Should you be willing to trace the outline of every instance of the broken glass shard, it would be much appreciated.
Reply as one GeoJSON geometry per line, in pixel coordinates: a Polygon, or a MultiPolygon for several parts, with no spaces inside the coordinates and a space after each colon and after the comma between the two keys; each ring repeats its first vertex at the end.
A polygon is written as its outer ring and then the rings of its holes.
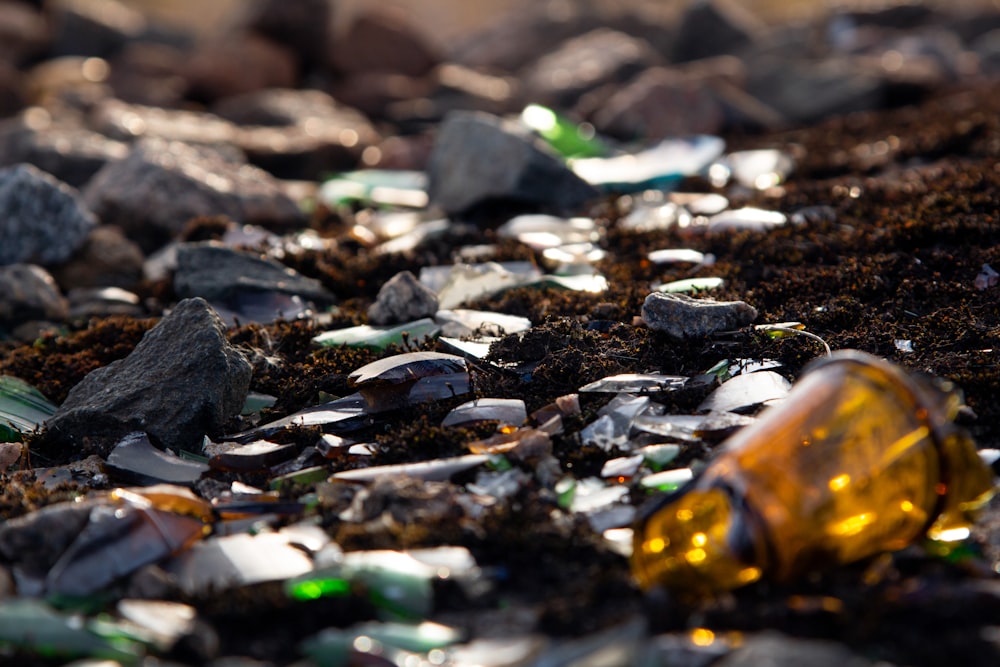
{"type": "Polygon", "coordinates": [[[33,431],[54,413],[57,407],[33,386],[16,377],[5,375],[0,377],[0,442],[20,442],[21,434],[33,431]]]}
{"type": "Polygon", "coordinates": [[[686,176],[697,174],[720,156],[726,143],[721,138],[703,135],[687,139],[668,139],[648,149],[636,153],[604,158],[571,159],[570,165],[577,175],[592,185],[611,192],[627,193],[650,189],[669,189],[686,176]]]}
{"type": "Polygon", "coordinates": [[[447,219],[437,219],[421,223],[407,233],[384,242],[375,247],[373,252],[378,255],[410,252],[422,243],[430,239],[440,237],[453,229],[456,225],[447,219]]]}
{"type": "Polygon", "coordinates": [[[300,576],[313,570],[312,560],[304,551],[291,543],[289,536],[282,533],[262,533],[254,535],[245,533],[211,538],[201,542],[168,563],[167,569],[176,576],[180,588],[188,595],[200,597],[238,587],[269,581],[278,581],[300,576]]]}
{"type": "Polygon", "coordinates": [[[121,638],[109,638],[98,635],[77,615],[65,615],[58,612],[41,600],[23,599],[7,599],[0,603],[0,645],[28,651],[34,654],[51,657],[69,657],[78,656],[90,658],[118,661],[124,664],[132,664],[140,659],[142,653],[140,644],[121,638]]]}
{"type": "Polygon", "coordinates": [[[628,441],[627,434],[618,429],[613,419],[607,415],[603,415],[580,431],[580,437],[583,443],[596,446],[608,453],[615,448],[623,449],[627,447],[628,441]]]}
{"type": "Polygon", "coordinates": [[[333,207],[346,204],[356,203],[417,208],[425,208],[428,203],[426,173],[417,171],[368,169],[351,172],[342,173],[327,181],[319,188],[318,197],[326,204],[333,207]]]}
{"type": "Polygon", "coordinates": [[[634,428],[641,431],[684,441],[692,441],[697,440],[696,432],[702,420],[702,416],[698,415],[640,415],[633,422],[634,428]]]}
{"type": "Polygon", "coordinates": [[[455,457],[438,459],[428,461],[380,466],[356,469],[335,473],[332,478],[344,481],[370,482],[386,476],[394,477],[403,475],[427,481],[446,481],[456,474],[484,464],[491,458],[487,455],[472,454],[455,457]]]}
{"type": "Polygon", "coordinates": [[[724,186],[730,177],[745,187],[763,190],[783,183],[794,169],[795,164],[793,158],[785,152],[774,149],[757,149],[730,153],[716,164],[721,168],[710,173],[713,183],[720,187],[724,186]],[[716,179],[721,179],[721,184],[716,179]]]}
{"type": "Polygon", "coordinates": [[[650,252],[647,257],[651,263],[658,264],[688,263],[697,264],[705,264],[708,257],[714,257],[692,249],[682,248],[671,248],[669,249],[662,249],[650,252]]]}
{"type": "Polygon", "coordinates": [[[636,454],[642,456],[646,465],[655,471],[658,471],[671,462],[679,455],[681,449],[679,445],[673,444],[657,444],[655,445],[649,445],[636,450],[636,454]]]}
{"type": "Polygon", "coordinates": [[[263,440],[259,440],[247,444],[229,443],[222,443],[211,446],[206,450],[210,455],[209,466],[216,470],[245,472],[256,471],[264,471],[274,465],[294,457],[298,453],[294,444],[280,444],[263,440]]]}
{"type": "Polygon", "coordinates": [[[307,486],[327,480],[329,476],[329,472],[325,466],[314,466],[272,478],[269,486],[273,490],[282,490],[297,485],[307,486]]]}
{"type": "Polygon", "coordinates": [[[462,394],[468,392],[468,378],[466,362],[464,358],[449,354],[434,352],[412,352],[392,356],[375,361],[356,370],[348,376],[348,382],[357,387],[367,403],[368,410],[372,412],[393,409],[418,402],[462,394]]]}
{"type": "Polygon", "coordinates": [[[642,465],[644,461],[644,457],[641,453],[633,456],[616,458],[606,461],[602,469],[600,474],[602,478],[625,479],[633,477],[642,465]]]}
{"type": "Polygon", "coordinates": [[[596,136],[594,127],[588,123],[577,124],[561,116],[551,109],[537,104],[529,104],[522,112],[520,118],[521,122],[540,136],[557,152],[565,158],[602,156],[609,150],[596,136]]]}
{"type": "Polygon", "coordinates": [[[447,575],[448,571],[422,562],[407,553],[395,551],[358,551],[344,554],[342,561],[331,566],[317,569],[302,576],[290,579],[285,584],[286,593],[295,600],[310,600],[325,597],[344,597],[360,587],[375,606],[387,613],[390,618],[422,619],[429,615],[433,608],[433,592],[432,581],[447,575]]]}
{"type": "Polygon", "coordinates": [[[197,615],[196,610],[189,605],[165,600],[123,599],[116,606],[117,611],[122,619],[142,630],[160,650],[168,651],[181,638],[191,633],[194,629],[197,615]]]}
{"type": "Polygon", "coordinates": [[[675,226],[684,228],[691,224],[691,214],[684,208],[673,202],[663,202],[661,193],[657,193],[661,197],[651,205],[640,200],[627,215],[622,218],[618,223],[620,229],[637,232],[649,232],[669,229],[675,226]]]}
{"type": "Polygon", "coordinates": [[[542,284],[572,291],[595,293],[602,293],[608,289],[608,281],[602,274],[592,273],[577,275],[547,275],[542,278],[542,284]]]}
{"type": "Polygon", "coordinates": [[[712,232],[731,231],[767,231],[776,227],[782,226],[787,223],[787,216],[780,212],[748,207],[738,209],[728,210],[714,215],[709,218],[707,224],[707,229],[712,232]]]}
{"type": "Polygon", "coordinates": [[[717,277],[703,277],[678,280],[660,284],[653,287],[655,291],[670,293],[688,293],[711,290],[719,288],[724,285],[724,279],[717,277]]]}
{"type": "Polygon", "coordinates": [[[648,475],[642,478],[640,484],[644,489],[651,490],[670,492],[676,491],[693,479],[694,475],[690,468],[684,468],[680,469],[672,469],[648,475]]]}
{"type": "Polygon", "coordinates": [[[266,408],[271,407],[277,402],[277,398],[263,393],[251,391],[247,395],[241,410],[241,415],[245,416],[257,413],[266,408]]]}
{"type": "Polygon", "coordinates": [[[436,336],[442,330],[430,317],[395,326],[374,326],[364,325],[325,332],[311,339],[314,344],[325,347],[341,346],[370,348],[378,350],[384,350],[390,345],[402,345],[407,342],[415,344],[436,336]]]}
{"type": "Polygon", "coordinates": [[[341,645],[354,646],[358,637],[363,637],[386,646],[397,648],[407,652],[424,653],[449,646],[462,640],[464,634],[458,629],[431,622],[426,621],[416,624],[393,622],[367,622],[344,629],[331,628],[323,631],[304,643],[308,648],[307,652],[311,655],[316,652],[326,650],[327,645],[332,643],[335,648],[341,645]]]}
{"type": "Polygon", "coordinates": [[[108,456],[107,465],[108,470],[114,477],[136,484],[164,483],[188,485],[193,484],[200,479],[203,474],[209,470],[209,466],[199,462],[184,460],[177,456],[155,448],[144,432],[134,432],[121,439],[108,456]]]}
{"type": "Polygon", "coordinates": [[[773,371],[760,371],[752,373],[739,375],[728,380],[715,390],[697,408],[703,411],[726,411],[735,412],[751,409],[765,403],[769,404],[784,398],[790,390],[791,383],[781,375],[773,371]]]}
{"type": "Polygon", "coordinates": [[[495,294],[505,290],[534,283],[541,279],[542,275],[537,267],[528,262],[514,263],[487,262],[482,264],[457,264],[447,270],[444,283],[436,290],[435,285],[439,279],[429,269],[421,269],[420,282],[437,291],[440,309],[454,309],[463,303],[495,294]]]}
{"type": "Polygon", "coordinates": [[[46,578],[46,592],[51,595],[79,598],[91,595],[145,565],[159,561],[172,554],[182,551],[203,536],[206,526],[200,519],[123,502],[97,504],[91,509],[88,524],[51,569],[46,578]]]}
{"type": "Polygon", "coordinates": [[[463,309],[440,310],[435,314],[434,319],[442,328],[442,332],[444,336],[455,338],[466,337],[488,337],[493,338],[529,330],[532,325],[530,320],[523,317],[493,312],[463,309]]]}
{"type": "Polygon", "coordinates": [[[455,352],[471,359],[485,359],[489,354],[491,346],[493,341],[466,341],[455,338],[441,337],[438,341],[447,348],[455,352]]]}
{"type": "Polygon", "coordinates": [[[499,238],[512,238],[536,250],[542,250],[570,244],[576,244],[597,241],[596,222],[589,218],[577,218],[567,219],[543,214],[531,214],[514,217],[496,229],[499,238]]]}
{"type": "Polygon", "coordinates": [[[356,427],[363,419],[367,403],[359,392],[320,405],[311,407],[283,418],[240,433],[226,436],[227,440],[238,442],[249,442],[259,439],[265,439],[287,428],[309,426],[317,426],[349,430],[356,427]]]}
{"type": "Polygon", "coordinates": [[[618,393],[625,392],[636,393],[658,391],[669,391],[682,388],[687,381],[687,377],[647,373],[643,374],[630,373],[611,376],[590,383],[580,388],[579,392],[618,393]]]}
{"type": "Polygon", "coordinates": [[[481,398],[463,404],[451,410],[442,422],[442,426],[453,426],[485,421],[497,421],[504,425],[519,426],[527,420],[527,414],[524,401],[520,399],[481,398]]]}
{"type": "Polygon", "coordinates": [[[669,194],[669,200],[683,207],[694,215],[703,216],[710,216],[721,212],[727,209],[730,203],[726,197],[720,194],[714,193],[689,193],[675,192],[669,194]]]}
{"type": "Polygon", "coordinates": [[[547,248],[542,253],[549,266],[555,265],[557,272],[566,272],[572,267],[596,264],[607,257],[607,252],[590,242],[570,244],[547,248]]]}
{"type": "Polygon", "coordinates": [[[634,419],[640,414],[658,414],[663,412],[663,406],[657,403],[652,403],[648,396],[638,396],[626,393],[620,393],[607,404],[598,410],[598,416],[607,416],[613,421],[616,433],[620,433],[626,436],[630,434],[634,419]]]}

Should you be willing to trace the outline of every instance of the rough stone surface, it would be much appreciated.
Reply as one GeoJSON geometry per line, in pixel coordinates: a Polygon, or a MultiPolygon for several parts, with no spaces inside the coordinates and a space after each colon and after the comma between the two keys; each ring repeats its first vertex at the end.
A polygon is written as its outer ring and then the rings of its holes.
{"type": "Polygon", "coordinates": [[[539,60],[525,78],[525,94],[530,100],[557,107],[571,106],[581,95],[602,85],[613,83],[622,83],[645,68],[658,64],[661,60],[658,54],[644,40],[616,31],[602,28],[567,41],[561,47],[539,60]]]}
{"type": "Polygon", "coordinates": [[[211,113],[128,104],[116,99],[101,101],[91,112],[89,118],[90,124],[102,134],[121,141],[130,141],[143,137],[153,137],[167,140],[201,144],[235,144],[237,129],[232,123],[211,113]]]}
{"type": "Polygon", "coordinates": [[[2,2],[0,6],[0,59],[16,64],[20,64],[30,59],[45,49],[48,39],[48,27],[45,19],[38,10],[25,3],[17,2],[2,2]]]}
{"type": "Polygon", "coordinates": [[[224,215],[240,222],[274,228],[291,228],[304,223],[304,215],[290,198],[282,192],[273,177],[261,170],[211,148],[154,139],[146,139],[137,143],[125,159],[109,164],[96,175],[85,190],[85,199],[104,223],[118,225],[147,252],[160,246],[180,232],[190,218],[202,215],[224,215]]]}
{"type": "Polygon", "coordinates": [[[28,264],[16,264],[0,267],[0,325],[14,325],[25,321],[36,320],[62,321],[68,316],[68,303],[59,290],[52,276],[39,266],[28,264]]]}
{"type": "Polygon", "coordinates": [[[200,451],[204,435],[219,436],[227,420],[239,413],[249,387],[252,367],[242,352],[228,343],[222,321],[203,299],[184,299],[155,327],[149,331],[127,357],[91,372],[71,390],[66,400],[45,426],[51,434],[74,443],[87,454],[95,453],[106,458],[117,438],[137,430],[146,431],[155,443],[164,448],[200,451]]]}
{"type": "Polygon", "coordinates": [[[595,127],[601,132],[628,140],[639,139],[650,140],[699,134],[717,134],[722,130],[725,120],[725,109],[706,81],[666,68],[651,68],[609,98],[605,97],[593,120],[595,127]]]}
{"type": "Polygon", "coordinates": [[[0,265],[22,262],[50,264],[67,260],[84,242],[87,235],[97,222],[93,214],[85,205],[75,189],[31,165],[23,164],[0,170],[0,265]]]}
{"type": "Polygon", "coordinates": [[[102,168],[109,162],[125,157],[129,151],[126,144],[85,128],[68,123],[54,122],[49,112],[39,107],[31,107],[16,117],[0,122],[0,165],[7,166],[22,163],[32,164],[67,184],[78,188],[82,187],[102,168]]]}
{"type": "Polygon", "coordinates": [[[81,249],[67,262],[52,268],[52,273],[58,283],[66,289],[113,286],[125,288],[134,288],[142,278],[144,256],[140,248],[126,237],[119,227],[108,225],[100,225],[92,230],[81,249]]]}
{"type": "Polygon", "coordinates": [[[222,35],[216,35],[202,42],[190,57],[185,72],[192,96],[209,101],[266,88],[279,87],[294,87],[298,78],[298,64],[294,53],[284,46],[261,36],[251,33],[237,33],[222,35]]]}
{"type": "Polygon", "coordinates": [[[331,40],[330,29],[332,22],[332,3],[328,0],[296,0],[292,3],[285,0],[259,0],[251,3],[246,26],[252,31],[270,39],[294,51],[305,68],[320,65],[325,58],[327,47],[331,40]]]}
{"type": "Polygon", "coordinates": [[[181,244],[177,251],[177,267],[174,279],[174,288],[179,297],[201,297],[210,301],[227,301],[241,292],[273,292],[299,296],[304,299],[322,303],[334,302],[334,297],[318,281],[304,276],[274,260],[210,243],[181,244]]]}
{"type": "Polygon", "coordinates": [[[513,200],[536,205],[560,212],[576,212],[584,202],[597,196],[597,192],[568,169],[563,163],[532,137],[507,128],[499,118],[483,113],[456,112],[449,115],[440,127],[428,166],[430,199],[449,213],[458,213],[490,199],[513,200]]]}
{"type": "Polygon", "coordinates": [[[642,318],[651,329],[664,332],[675,339],[697,338],[704,337],[716,332],[744,327],[752,323],[757,316],[756,309],[742,301],[720,302],[709,299],[698,299],[680,294],[654,292],[647,296],[642,307],[642,318]]]}
{"type": "Polygon", "coordinates": [[[351,74],[369,71],[390,72],[413,76],[419,76],[429,71],[440,59],[423,37],[407,23],[404,14],[384,9],[368,10],[358,16],[343,35],[332,41],[331,63],[338,71],[351,74]]]}
{"type": "Polygon", "coordinates": [[[698,0],[689,4],[680,20],[673,50],[673,62],[685,62],[725,54],[734,54],[753,43],[757,35],[764,31],[761,22],[737,2],[730,0],[698,0]]]}
{"type": "Polygon", "coordinates": [[[438,311],[438,298],[434,292],[419,282],[416,276],[410,271],[402,271],[386,282],[379,291],[376,300],[368,310],[367,314],[370,324],[383,325],[410,322],[421,318],[433,316],[438,311]]]}
{"type": "Polygon", "coordinates": [[[57,56],[74,55],[105,57],[117,52],[127,41],[140,35],[146,29],[146,22],[142,13],[117,0],[47,0],[46,6],[52,31],[52,53],[57,56]]]}
{"type": "Polygon", "coordinates": [[[330,172],[348,170],[356,166],[365,148],[378,142],[379,134],[365,116],[355,109],[337,104],[331,96],[319,90],[269,89],[223,99],[212,108],[215,112],[239,125],[236,143],[247,155],[250,162],[281,178],[318,180],[330,172]]]}
{"type": "Polygon", "coordinates": [[[111,70],[106,83],[111,87],[114,97],[128,103],[175,108],[182,107],[189,85],[183,74],[186,64],[187,53],[180,46],[145,41],[134,41],[125,45],[117,55],[109,60],[111,70]]]}
{"type": "Polygon", "coordinates": [[[748,71],[747,91],[771,107],[792,123],[809,123],[831,115],[880,108],[885,98],[885,82],[879,72],[863,67],[863,63],[853,59],[833,59],[821,62],[791,62],[780,58],[756,62],[748,71]]]}

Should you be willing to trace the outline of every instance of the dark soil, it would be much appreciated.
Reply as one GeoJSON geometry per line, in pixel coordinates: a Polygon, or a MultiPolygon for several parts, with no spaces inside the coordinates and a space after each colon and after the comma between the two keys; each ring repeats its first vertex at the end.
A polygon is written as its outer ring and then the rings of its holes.
{"type": "MultiPolygon", "coordinates": [[[[606,201],[596,208],[608,257],[599,268],[610,280],[607,294],[591,295],[551,289],[516,289],[473,306],[526,316],[537,324],[528,334],[496,343],[490,359],[531,369],[529,373],[482,363],[472,370],[476,395],[524,398],[529,412],[600,377],[623,372],[702,373],[722,359],[777,358],[790,380],[823,351],[815,341],[799,337],[773,339],[751,330],[680,344],[635,322],[651,282],[691,277],[686,269],[652,266],[644,256],[657,247],[684,246],[715,254],[718,263],[695,274],[721,276],[727,283],[711,295],[720,300],[744,300],[759,310],[758,323],[798,321],[837,349],[856,348],[894,361],[907,368],[951,379],[964,391],[971,411],[960,418],[981,448],[1000,448],[1000,286],[979,291],[972,283],[984,262],[1000,267],[1000,87],[992,86],[942,93],[918,107],[859,114],[783,133],[729,137],[730,147],[785,147],[801,156],[797,173],[781,188],[734,195],[735,201],[793,213],[805,207],[830,206],[836,216],[814,216],[808,224],[764,232],[686,236],[682,230],[643,234],[621,231],[615,224],[625,202],[606,201]],[[898,351],[896,339],[912,340],[913,352],[898,351]]],[[[612,626],[636,614],[646,614],[655,632],[705,626],[717,633],[774,629],[798,636],[838,639],[868,657],[903,664],[996,665],[1000,646],[982,633],[1000,617],[1000,596],[988,574],[1000,568],[1000,512],[989,508],[977,533],[978,553],[955,564],[929,555],[919,548],[847,567],[837,567],[790,586],[762,584],[694,605],[660,597],[644,600],[631,582],[626,560],[612,553],[584,520],[559,513],[553,492],[532,482],[511,502],[491,509],[474,525],[465,525],[446,509],[430,511],[455,490],[444,483],[399,491],[392,501],[404,518],[423,508],[419,523],[345,525],[335,519],[348,500],[328,490],[320,505],[322,521],[345,550],[457,544],[469,547],[482,567],[501,574],[502,585],[485,598],[470,598],[452,590],[439,590],[440,617],[488,634],[487,610],[526,607],[537,613],[537,631],[572,637],[612,626]]],[[[254,352],[253,389],[281,397],[266,418],[280,416],[348,392],[347,374],[377,357],[370,351],[311,348],[315,325],[300,322],[236,328],[231,339],[254,352]]],[[[221,638],[222,650],[286,664],[297,658],[296,643],[325,626],[350,624],[373,614],[364,604],[274,602],[274,591],[260,590],[245,600],[197,601],[221,638]],[[248,647],[248,629],[257,637],[248,647]]],[[[28,380],[57,402],[89,371],[126,355],[155,321],[118,318],[90,322],[3,353],[0,371],[28,380]]],[[[359,323],[382,282],[401,270],[450,262],[458,244],[494,241],[488,224],[400,256],[374,256],[345,240],[335,252],[306,254],[288,263],[347,298],[337,324],[359,323]]],[[[461,399],[379,416],[358,437],[381,445],[376,464],[457,455],[485,432],[435,426],[461,399]]],[[[584,414],[555,440],[555,453],[565,471],[580,477],[596,474],[609,454],[579,445],[578,432],[607,398],[583,398],[584,414]]],[[[24,483],[7,485],[0,511],[6,519],[30,511],[46,501],[24,491],[24,483]]],[[[691,412],[705,392],[689,391],[663,396],[668,412],[691,412]]],[[[315,224],[329,235],[345,230],[351,221],[319,214],[315,224]]],[[[35,449],[32,461],[46,465],[60,462],[61,453],[35,449]]],[[[501,259],[527,257],[525,249],[501,244],[501,259]]],[[[170,297],[168,287],[147,284],[148,296],[170,297]]],[[[708,191],[708,184],[692,180],[684,186],[708,191]]],[[[316,433],[302,432],[303,448],[316,433]]]]}

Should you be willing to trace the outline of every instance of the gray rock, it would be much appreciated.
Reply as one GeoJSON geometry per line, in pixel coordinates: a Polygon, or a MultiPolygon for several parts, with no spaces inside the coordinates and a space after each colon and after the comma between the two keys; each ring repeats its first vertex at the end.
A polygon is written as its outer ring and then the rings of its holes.
{"type": "Polygon", "coordinates": [[[673,50],[673,62],[684,62],[727,54],[735,54],[753,43],[764,28],[761,22],[739,3],[732,0],[697,0],[688,5],[679,23],[673,50]]]}
{"type": "Polygon", "coordinates": [[[506,124],[499,118],[483,113],[454,112],[448,115],[440,127],[428,166],[430,199],[449,213],[459,213],[487,200],[498,199],[514,200],[563,213],[575,213],[581,205],[598,195],[596,190],[573,173],[538,140],[514,126],[506,124]]]}
{"type": "Polygon", "coordinates": [[[757,316],[756,309],[742,301],[720,302],[709,299],[697,299],[680,294],[653,292],[646,297],[642,309],[642,318],[651,329],[664,332],[675,339],[698,338],[720,331],[740,328],[751,324],[757,316]]]}
{"type": "Polygon", "coordinates": [[[303,65],[309,67],[323,64],[328,46],[332,40],[331,34],[333,7],[329,0],[298,0],[291,2],[284,0],[260,0],[251,3],[246,22],[247,28],[272,40],[294,51],[303,65]]]}
{"type": "Polygon", "coordinates": [[[43,52],[48,42],[48,27],[46,19],[39,9],[26,3],[19,3],[2,2],[0,6],[0,60],[20,65],[43,52]]]}
{"type": "Polygon", "coordinates": [[[181,244],[177,250],[177,267],[174,277],[174,288],[179,297],[201,297],[210,301],[226,302],[245,292],[274,292],[297,296],[319,303],[332,303],[336,298],[316,280],[304,276],[272,259],[264,258],[252,253],[236,250],[209,242],[203,243],[181,244]]]}
{"type": "Polygon", "coordinates": [[[757,60],[748,70],[747,92],[782,115],[787,121],[797,124],[810,124],[828,116],[880,108],[884,104],[886,84],[881,72],[866,66],[862,60],[848,58],[830,59],[821,62],[789,61],[783,58],[757,60]]]}
{"type": "Polygon", "coordinates": [[[83,127],[64,122],[54,122],[49,112],[40,107],[31,107],[16,117],[0,123],[0,165],[5,166],[21,163],[29,163],[74,187],[82,187],[102,168],[111,161],[123,158],[128,154],[128,145],[83,127]]]}
{"type": "Polygon", "coordinates": [[[438,310],[438,297],[432,290],[420,283],[416,276],[408,270],[395,275],[380,288],[376,300],[369,308],[367,313],[370,324],[385,325],[409,322],[422,318],[433,316],[438,310]]]}
{"type": "Polygon", "coordinates": [[[642,70],[661,62],[659,55],[644,40],[613,30],[601,28],[567,41],[554,51],[540,59],[528,72],[524,80],[526,98],[544,104],[563,108],[572,106],[582,94],[606,84],[622,83],[642,70]]]}
{"type": "Polygon", "coordinates": [[[139,36],[146,28],[146,21],[141,12],[117,0],[50,0],[45,3],[52,30],[52,54],[56,56],[75,55],[105,57],[118,51],[126,42],[139,36]]]}
{"type": "Polygon", "coordinates": [[[16,264],[0,267],[0,324],[12,325],[31,320],[62,321],[68,317],[68,303],[61,293],[52,276],[39,266],[27,264],[16,264]]]}
{"type": "Polygon", "coordinates": [[[766,632],[750,638],[741,647],[714,663],[715,667],[799,667],[806,664],[812,667],[868,667],[875,664],[866,658],[851,651],[848,646],[831,641],[800,639],[789,637],[773,632],[766,632]]]}
{"type": "Polygon", "coordinates": [[[294,52],[289,48],[253,32],[236,30],[214,35],[210,38],[200,40],[187,61],[184,75],[189,83],[191,96],[204,100],[214,100],[229,96],[267,88],[295,88],[298,82],[298,63],[294,52]]]}
{"type": "Polygon", "coordinates": [[[134,431],[146,431],[155,443],[165,448],[201,451],[203,436],[220,436],[228,419],[239,413],[248,390],[251,376],[251,365],[242,352],[228,343],[222,321],[204,300],[196,298],[182,301],[155,327],[148,332],[129,356],[90,373],[71,390],[65,402],[46,424],[46,437],[77,446],[84,455],[94,453],[106,458],[118,438],[134,431]]]}
{"type": "Polygon", "coordinates": [[[99,225],[92,230],[81,249],[67,262],[52,268],[51,271],[57,282],[66,289],[112,286],[126,288],[133,288],[141,282],[144,258],[143,253],[137,245],[128,239],[118,227],[109,225],[99,225]]]}
{"type": "Polygon", "coordinates": [[[705,80],[676,70],[658,67],[649,69],[609,97],[604,97],[593,119],[594,125],[600,132],[628,140],[641,139],[647,141],[700,134],[717,134],[723,129],[726,109],[705,80]]]}
{"type": "Polygon", "coordinates": [[[419,76],[428,72],[440,59],[433,48],[408,21],[405,13],[391,8],[381,8],[376,5],[369,9],[363,10],[339,38],[331,40],[330,61],[336,71],[351,74],[373,71],[398,73],[410,76],[419,76]]]}
{"type": "Polygon", "coordinates": [[[89,122],[95,129],[108,136],[121,141],[131,141],[143,137],[151,137],[194,144],[235,144],[237,129],[232,123],[211,113],[178,109],[168,109],[136,104],[128,104],[118,99],[108,99],[98,103],[89,115],[89,122]]]}
{"type": "Polygon", "coordinates": [[[83,202],[75,189],[31,165],[22,164],[10,168],[0,169],[0,265],[24,262],[43,264],[57,263],[66,260],[83,244],[89,232],[98,221],[83,202]]]}
{"type": "Polygon", "coordinates": [[[240,222],[274,228],[293,228],[305,224],[305,216],[291,199],[283,193],[275,179],[264,171],[241,162],[233,156],[212,148],[146,138],[137,143],[126,158],[109,164],[96,175],[85,190],[85,199],[104,223],[118,225],[147,252],[162,245],[181,231],[190,218],[202,215],[224,215],[240,222]]]}

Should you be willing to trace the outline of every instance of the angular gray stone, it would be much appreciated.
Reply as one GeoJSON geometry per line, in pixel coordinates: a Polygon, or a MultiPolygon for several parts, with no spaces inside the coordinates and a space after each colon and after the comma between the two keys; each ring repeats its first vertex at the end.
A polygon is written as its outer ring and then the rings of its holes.
{"type": "Polygon", "coordinates": [[[734,0],[696,0],[688,5],[680,21],[673,50],[673,62],[685,62],[725,54],[735,54],[750,45],[764,29],[763,23],[740,3],[734,0]]]}
{"type": "Polygon", "coordinates": [[[648,43],[639,38],[605,28],[601,28],[567,41],[537,62],[529,71],[524,81],[526,95],[529,99],[546,105],[564,108],[572,106],[581,95],[606,84],[622,83],[642,70],[660,63],[661,59],[648,43]]]}
{"type": "Polygon", "coordinates": [[[454,112],[447,116],[439,129],[428,167],[430,200],[449,213],[459,213],[488,200],[512,200],[535,205],[562,213],[573,214],[587,201],[598,196],[597,191],[577,176],[538,140],[515,125],[505,123],[498,117],[483,113],[454,112]]]}
{"type": "Polygon", "coordinates": [[[403,271],[395,275],[381,287],[375,301],[367,311],[369,323],[376,325],[385,325],[410,322],[421,318],[433,316],[438,310],[438,297],[432,290],[420,283],[416,276],[411,271],[403,271]]]}
{"type": "Polygon", "coordinates": [[[0,265],[19,263],[53,264],[66,260],[83,244],[89,232],[96,224],[97,220],[84,204],[77,191],[73,188],[31,165],[21,164],[10,168],[0,169],[0,265]]]}
{"type": "Polygon", "coordinates": [[[50,0],[45,4],[53,32],[51,52],[56,56],[77,55],[99,57],[105,57],[118,51],[127,41],[137,38],[146,28],[145,18],[140,11],[118,0],[50,0]]]}
{"type": "Polygon", "coordinates": [[[31,320],[62,321],[68,317],[68,303],[61,293],[52,276],[42,268],[36,265],[22,264],[0,267],[0,325],[14,325],[31,320]]]}
{"type": "Polygon", "coordinates": [[[252,371],[247,357],[227,341],[223,322],[203,299],[196,298],[182,301],[155,327],[148,332],[129,356],[90,373],[71,390],[65,402],[45,425],[47,438],[79,447],[84,455],[94,453],[106,458],[117,439],[134,431],[146,431],[154,443],[166,448],[200,451],[204,435],[219,436],[227,420],[239,413],[248,390],[252,371]]]}
{"type": "Polygon", "coordinates": [[[297,206],[280,188],[276,180],[264,171],[244,163],[236,157],[212,148],[156,139],[145,139],[136,143],[126,158],[109,164],[94,177],[85,190],[85,199],[105,224],[118,224],[146,252],[161,246],[182,230],[190,218],[203,215],[224,215],[239,222],[286,229],[304,225],[306,217],[297,206]]]}
{"type": "Polygon", "coordinates": [[[201,297],[210,301],[225,302],[243,292],[274,292],[298,296],[319,303],[332,303],[336,298],[316,280],[302,275],[272,259],[263,258],[253,253],[236,250],[209,242],[201,243],[180,244],[177,250],[177,267],[174,277],[174,290],[180,298],[201,297]]]}
{"type": "Polygon", "coordinates": [[[111,161],[123,158],[128,154],[128,146],[124,143],[90,130],[71,122],[55,121],[49,112],[40,107],[30,107],[16,117],[0,122],[0,166],[10,166],[20,163],[29,163],[74,187],[81,188],[102,168],[111,161]]]}
{"type": "Polygon", "coordinates": [[[721,302],[710,299],[697,299],[681,294],[654,292],[647,296],[642,307],[642,318],[651,329],[664,332],[675,339],[698,338],[707,336],[715,332],[740,328],[751,324],[757,316],[757,309],[741,301],[721,302]]]}

